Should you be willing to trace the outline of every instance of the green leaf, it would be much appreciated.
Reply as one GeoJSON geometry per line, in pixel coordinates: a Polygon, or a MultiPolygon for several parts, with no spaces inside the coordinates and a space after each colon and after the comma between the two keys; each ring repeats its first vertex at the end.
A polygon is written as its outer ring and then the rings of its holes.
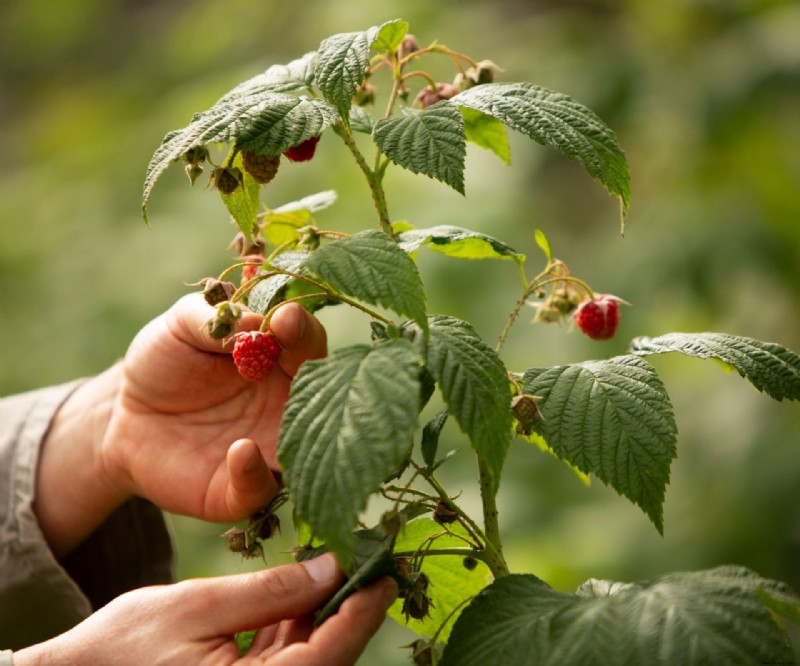
{"type": "Polygon", "coordinates": [[[278,456],[297,513],[342,561],[346,567],[351,559],[352,530],[370,495],[377,490],[383,480],[401,465],[410,447],[417,424],[420,360],[413,345],[407,340],[397,339],[376,346],[356,345],[337,350],[327,358],[303,363],[293,382],[281,425],[278,456]]]}
{"type": "Polygon", "coordinates": [[[371,135],[373,131],[375,122],[367,109],[361,106],[352,106],[350,113],[351,130],[371,135]]]}
{"type": "Polygon", "coordinates": [[[237,153],[231,165],[239,169],[242,175],[242,183],[232,192],[228,194],[220,192],[220,197],[240,230],[251,241],[253,237],[253,233],[256,229],[257,217],[260,207],[260,185],[245,171],[242,161],[241,154],[237,153]]]}
{"type": "Polygon", "coordinates": [[[615,135],[591,110],[563,94],[528,83],[499,83],[479,85],[458,94],[449,100],[450,104],[473,109],[492,116],[514,130],[520,131],[541,144],[553,147],[568,158],[577,160],[592,177],[599,180],[611,194],[618,196],[624,213],[630,204],[630,179],[627,161],[615,135]]]}
{"type": "Polygon", "coordinates": [[[373,137],[379,149],[396,164],[415,173],[420,173],[443,182],[464,195],[465,130],[462,114],[446,101],[441,101],[420,111],[409,110],[403,117],[378,120],[374,127],[373,137]]]}
{"type": "MultiPolygon", "coordinates": [[[[463,566],[463,557],[455,555],[426,555],[420,570],[427,575],[430,581],[428,591],[432,604],[429,617],[422,620],[406,619],[402,612],[402,598],[389,609],[389,616],[400,624],[405,624],[416,633],[429,637],[433,636],[444,623],[444,628],[438,636],[439,641],[446,642],[464,601],[474,596],[487,586],[491,576],[487,566],[481,562],[471,571],[463,566]]],[[[422,546],[434,549],[453,548],[470,548],[464,539],[468,535],[462,526],[455,524],[449,526],[451,533],[443,530],[442,526],[429,518],[419,518],[408,523],[395,542],[395,553],[412,553],[422,546]]]]}
{"type": "MultiPolygon", "coordinates": [[[[250,291],[248,297],[248,308],[259,314],[266,314],[271,308],[282,300],[285,289],[290,282],[295,279],[291,275],[279,274],[260,281],[250,291]]],[[[301,250],[285,251],[271,261],[273,266],[297,273],[303,273],[303,266],[309,255],[307,251],[301,250]]]]}
{"type": "Polygon", "coordinates": [[[380,26],[378,34],[373,46],[380,51],[392,53],[399,47],[408,32],[409,26],[408,22],[400,19],[396,19],[387,22],[380,26]]]}
{"type": "Polygon", "coordinates": [[[677,430],[670,400],[660,379],[650,364],[637,356],[628,355],[600,361],[593,361],[544,369],[529,369],[523,375],[523,389],[525,393],[542,397],[537,403],[543,417],[535,422],[534,427],[559,457],[574,465],[583,472],[593,474],[638,505],[651,519],[659,532],[663,534],[663,504],[672,461],[675,457],[677,430]]]}
{"type": "Polygon", "coordinates": [[[489,150],[494,153],[506,164],[510,164],[510,147],[504,125],[494,117],[471,108],[465,106],[460,108],[464,121],[466,139],[481,147],[489,150]]]}
{"type": "Polygon", "coordinates": [[[144,185],[142,207],[144,214],[155,183],[172,162],[178,159],[189,149],[215,142],[236,142],[238,149],[278,155],[290,147],[319,134],[338,119],[337,111],[323,100],[305,98],[278,92],[267,91],[262,93],[225,98],[207,111],[195,115],[191,123],[184,128],[168,133],[152,157],[147,169],[144,185]]]}
{"type": "Polygon", "coordinates": [[[641,356],[669,352],[679,352],[688,356],[717,359],[736,369],[741,376],[749,381],[759,390],[780,401],[785,398],[792,400],[800,400],[800,355],[777,344],[727,334],[706,332],[693,334],[681,333],[672,333],[654,338],[641,337],[633,340],[630,345],[630,352],[641,356]]]}
{"type": "Polygon", "coordinates": [[[385,534],[379,529],[374,528],[367,530],[360,530],[355,533],[355,541],[353,551],[353,571],[346,582],[315,616],[314,626],[318,626],[331,616],[337,612],[344,600],[360,588],[382,575],[390,575],[396,578],[400,577],[392,554],[394,541],[392,537],[385,534]]]}
{"type": "Polygon", "coordinates": [[[385,233],[379,230],[367,230],[322,246],[311,254],[306,266],[339,292],[370,304],[383,306],[399,314],[408,316],[422,326],[426,325],[426,309],[424,289],[416,266],[411,258],[385,233]]]}
{"type": "Polygon", "coordinates": [[[502,242],[488,235],[449,225],[441,225],[425,229],[412,229],[399,233],[397,237],[399,246],[411,255],[423,245],[427,245],[430,249],[452,257],[471,259],[512,259],[518,262],[524,261],[524,255],[502,242]]]}
{"type": "Polygon", "coordinates": [[[499,579],[486,588],[459,617],[439,666],[475,666],[487,664],[513,664],[517,666],[579,666],[612,664],[616,666],[695,666],[794,663],[791,648],[783,632],[756,593],[761,588],[779,589],[789,595],[785,585],[767,580],[741,567],[722,567],[706,571],[670,574],[652,581],[633,584],[589,581],[574,595],[557,592],[532,575],[510,575],[499,579]]]}
{"type": "Polygon", "coordinates": [[[421,439],[421,452],[426,466],[429,471],[433,469],[436,464],[436,458],[440,434],[447,420],[449,413],[446,408],[438,412],[423,428],[421,439]]]}
{"type": "Polygon", "coordinates": [[[346,124],[349,124],[349,113],[352,99],[359,85],[364,81],[369,64],[370,50],[380,31],[380,27],[372,27],[365,31],[336,34],[323,40],[318,50],[315,73],[315,83],[326,100],[334,106],[346,124]]]}
{"type": "Polygon", "coordinates": [[[437,380],[450,413],[470,440],[473,447],[492,474],[493,490],[498,488],[503,464],[511,441],[512,415],[510,409],[510,390],[506,368],[496,352],[483,341],[469,323],[447,316],[437,315],[428,318],[430,332],[426,364],[437,380]]]}
{"type": "Polygon", "coordinates": [[[539,247],[544,253],[549,263],[553,258],[551,247],[548,239],[543,231],[537,228],[534,235],[535,241],[539,247]]]}
{"type": "Polygon", "coordinates": [[[255,96],[255,104],[241,111],[235,123],[233,138],[240,149],[263,154],[278,155],[291,147],[320,134],[328,127],[339,120],[335,110],[327,103],[321,100],[278,93],[271,93],[261,96],[255,96]]]}
{"type": "Polygon", "coordinates": [[[227,93],[217,101],[216,105],[222,105],[241,98],[257,96],[272,92],[286,93],[310,90],[313,83],[314,68],[317,52],[310,52],[286,65],[272,65],[265,71],[243,82],[227,93]]]}

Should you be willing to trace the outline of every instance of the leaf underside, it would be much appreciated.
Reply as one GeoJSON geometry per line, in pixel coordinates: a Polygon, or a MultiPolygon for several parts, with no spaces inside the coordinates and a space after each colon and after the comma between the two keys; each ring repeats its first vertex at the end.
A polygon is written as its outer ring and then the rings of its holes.
{"type": "Polygon", "coordinates": [[[536,421],[534,427],[556,454],[585,473],[593,474],[638,505],[651,519],[659,532],[663,532],[663,504],[672,461],[676,455],[677,430],[670,400],[660,379],[650,364],[637,356],[627,355],[610,359],[542,369],[529,369],[523,375],[523,385],[525,393],[542,397],[537,403],[543,418],[536,421]]]}
{"type": "Polygon", "coordinates": [[[459,617],[439,666],[476,666],[486,664],[513,664],[517,666],[577,666],[613,664],[617,666],[692,666],[724,664],[794,663],[791,646],[759,596],[760,590],[774,591],[796,608],[800,599],[783,584],[762,578],[742,567],[721,567],[713,570],[670,574],[652,581],[630,584],[590,581],[573,594],[558,593],[533,575],[510,575],[497,580],[482,592],[459,617]]]}
{"type": "Polygon", "coordinates": [[[704,332],[691,334],[683,333],[672,333],[654,338],[640,337],[633,340],[630,345],[630,352],[642,356],[670,352],[676,352],[699,358],[716,358],[735,368],[741,376],[749,381],[760,391],[765,392],[776,400],[800,400],[800,355],[775,343],[763,342],[749,338],[719,333],[704,332]]]}

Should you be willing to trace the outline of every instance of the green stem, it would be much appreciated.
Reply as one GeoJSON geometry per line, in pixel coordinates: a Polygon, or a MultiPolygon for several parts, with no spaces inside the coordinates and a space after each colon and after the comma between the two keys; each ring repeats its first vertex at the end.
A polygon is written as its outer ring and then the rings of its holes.
{"type": "Polygon", "coordinates": [[[479,457],[478,462],[483,512],[486,556],[484,560],[496,579],[509,574],[509,569],[502,552],[502,543],[499,529],[498,512],[496,502],[496,496],[491,474],[485,463],[479,457]]]}
{"type": "Polygon", "coordinates": [[[395,238],[388,212],[385,195],[382,183],[382,173],[377,173],[370,168],[361,152],[358,148],[351,133],[341,123],[333,126],[333,131],[341,137],[352,154],[367,180],[372,196],[374,205],[378,215],[381,229],[394,239],[395,238]]]}

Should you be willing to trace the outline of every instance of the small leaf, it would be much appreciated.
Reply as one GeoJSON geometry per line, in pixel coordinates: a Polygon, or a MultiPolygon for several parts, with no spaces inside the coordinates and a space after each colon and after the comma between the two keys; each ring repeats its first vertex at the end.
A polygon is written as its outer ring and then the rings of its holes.
{"type": "Polygon", "coordinates": [[[670,574],[649,582],[626,585],[597,580],[583,585],[576,596],[557,592],[532,575],[508,575],[493,582],[463,611],[452,632],[439,666],[476,666],[486,664],[504,664],[548,666],[583,666],[590,664],[673,666],[679,665],[794,663],[790,644],[757,593],[761,588],[778,589],[795,603],[799,600],[785,585],[767,580],[741,567],[722,567],[706,571],[670,574]]]}
{"type": "Polygon", "coordinates": [[[370,304],[383,306],[411,318],[422,326],[426,325],[426,310],[424,289],[416,266],[411,258],[397,246],[386,233],[378,230],[367,230],[322,246],[311,254],[306,266],[339,292],[370,304]]]}
{"type": "Polygon", "coordinates": [[[473,109],[494,117],[509,127],[525,134],[539,143],[553,147],[568,158],[577,160],[593,178],[598,179],[611,193],[619,198],[624,213],[630,204],[630,179],[627,161],[615,135],[592,111],[565,95],[528,83],[498,83],[479,85],[458,94],[449,100],[450,104],[473,109]]]}
{"type": "Polygon", "coordinates": [[[377,490],[383,480],[400,466],[409,450],[417,424],[420,360],[412,343],[402,338],[374,346],[356,345],[334,351],[328,358],[304,362],[293,382],[281,425],[278,455],[298,516],[309,523],[314,534],[323,539],[347,568],[351,557],[352,531],[371,494],[377,490]]]}
{"type": "Polygon", "coordinates": [[[256,219],[260,207],[259,184],[245,171],[242,161],[241,154],[237,153],[232,163],[233,167],[238,168],[242,176],[242,183],[232,192],[228,194],[220,192],[220,197],[240,230],[251,241],[256,227],[256,219]]]}
{"type": "Polygon", "coordinates": [[[409,26],[408,22],[400,19],[396,19],[385,23],[381,25],[376,39],[373,45],[377,50],[392,53],[399,47],[408,32],[409,26]]]}
{"type": "Polygon", "coordinates": [[[373,137],[379,149],[396,164],[411,171],[442,181],[460,193],[464,194],[465,135],[463,118],[457,109],[445,101],[441,101],[420,111],[410,111],[401,118],[382,119],[375,124],[373,137]]]}
{"type": "Polygon", "coordinates": [[[372,27],[366,31],[335,34],[322,41],[318,50],[315,73],[315,83],[326,100],[334,106],[345,123],[349,125],[349,113],[352,99],[359,85],[364,81],[369,64],[370,50],[380,31],[380,27],[372,27]]]}
{"type": "Polygon", "coordinates": [[[765,392],[776,400],[800,400],[800,355],[777,344],[728,334],[706,332],[690,334],[684,333],[672,333],[654,338],[639,337],[630,342],[630,352],[642,356],[670,352],[676,352],[699,358],[714,358],[736,369],[741,376],[749,381],[760,391],[765,392]]]}
{"type": "Polygon", "coordinates": [[[333,190],[326,190],[304,197],[299,200],[285,204],[273,210],[274,213],[285,213],[299,211],[306,211],[313,213],[323,210],[333,205],[337,199],[337,193],[333,190]]]}
{"type": "Polygon", "coordinates": [[[314,621],[314,626],[319,626],[328,618],[336,613],[345,599],[361,588],[380,576],[389,575],[399,578],[392,553],[394,539],[378,529],[374,528],[369,530],[360,530],[355,533],[355,542],[353,550],[353,571],[346,582],[315,616],[314,621]]]}
{"type": "Polygon", "coordinates": [[[299,229],[309,224],[312,219],[311,213],[307,210],[299,210],[285,212],[267,211],[262,217],[263,224],[260,235],[270,244],[276,247],[292,240],[299,241],[301,237],[299,229]]]}
{"type": "Polygon", "coordinates": [[[361,106],[352,106],[350,112],[350,119],[351,129],[354,131],[366,134],[371,135],[373,131],[375,122],[367,109],[361,106]]]}
{"type": "MultiPolygon", "coordinates": [[[[295,278],[285,274],[279,274],[260,281],[250,290],[248,297],[248,308],[256,313],[264,315],[275,305],[282,300],[282,296],[286,287],[295,278]]],[[[285,251],[271,261],[273,266],[297,273],[302,273],[304,264],[308,257],[308,252],[301,250],[285,251]]]]}
{"type": "Polygon", "coordinates": [[[497,119],[489,115],[465,106],[460,108],[464,121],[466,139],[481,147],[489,150],[494,153],[506,164],[510,164],[510,147],[504,125],[497,119]]]}
{"type": "Polygon", "coordinates": [[[425,464],[429,471],[433,469],[436,463],[436,457],[438,449],[438,444],[440,435],[449,414],[446,408],[436,414],[423,428],[421,439],[421,451],[425,464]]]}
{"type": "MultiPolygon", "coordinates": [[[[490,572],[484,563],[479,562],[475,569],[469,570],[463,566],[463,557],[451,555],[427,555],[422,562],[421,570],[429,577],[428,591],[432,604],[429,617],[423,620],[406,619],[402,613],[402,599],[397,601],[389,610],[389,615],[399,624],[406,625],[415,632],[431,638],[444,623],[444,628],[438,636],[439,642],[446,642],[464,601],[479,593],[490,581],[490,572]]],[[[419,518],[408,523],[396,540],[394,553],[412,553],[422,546],[434,548],[469,548],[464,539],[468,536],[464,528],[456,524],[449,526],[452,533],[448,534],[439,524],[429,518],[419,518]],[[440,535],[431,543],[430,538],[440,535]]]]}
{"type": "Polygon", "coordinates": [[[534,427],[559,457],[574,465],[584,473],[591,473],[642,508],[659,531],[663,534],[663,504],[672,461],[675,457],[677,430],[670,400],[660,379],[650,364],[635,356],[628,355],[601,361],[593,361],[544,369],[529,369],[523,375],[523,389],[526,394],[541,396],[537,403],[543,417],[535,422],[534,427]]]}
{"type": "Polygon", "coordinates": [[[524,255],[502,242],[488,235],[449,225],[441,225],[425,229],[410,229],[399,233],[397,237],[399,246],[411,255],[423,245],[427,245],[430,249],[452,257],[471,259],[512,259],[518,262],[524,261],[524,255]]]}
{"type": "Polygon", "coordinates": [[[548,239],[543,231],[536,229],[534,235],[535,241],[539,247],[544,253],[549,263],[553,258],[551,247],[548,239]]]}
{"type": "Polygon", "coordinates": [[[429,317],[430,333],[426,365],[436,378],[451,414],[470,439],[472,446],[492,473],[493,490],[497,490],[503,465],[511,439],[512,415],[510,409],[510,389],[506,369],[498,355],[478,335],[469,323],[451,317],[438,315],[429,317]]]}

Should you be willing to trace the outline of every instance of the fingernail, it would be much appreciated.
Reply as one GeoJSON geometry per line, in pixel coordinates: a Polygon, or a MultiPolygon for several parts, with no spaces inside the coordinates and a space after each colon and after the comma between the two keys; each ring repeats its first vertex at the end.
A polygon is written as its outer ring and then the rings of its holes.
{"type": "Polygon", "coordinates": [[[316,583],[327,583],[333,581],[337,575],[337,565],[335,557],[332,554],[328,553],[319,557],[301,562],[302,566],[306,568],[308,574],[316,583]]]}
{"type": "Polygon", "coordinates": [[[384,587],[383,596],[385,607],[388,610],[396,600],[398,597],[398,589],[397,585],[389,581],[384,587]]]}

